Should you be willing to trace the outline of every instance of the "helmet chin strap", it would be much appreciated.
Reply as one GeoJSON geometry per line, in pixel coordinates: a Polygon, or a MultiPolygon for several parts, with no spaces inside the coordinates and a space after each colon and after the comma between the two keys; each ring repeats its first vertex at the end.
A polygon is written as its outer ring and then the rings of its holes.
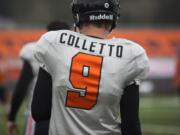
{"type": "Polygon", "coordinates": [[[76,14],[75,19],[74,27],[74,31],[77,32],[77,24],[79,21],[79,14],[76,14]]]}
{"type": "Polygon", "coordinates": [[[113,28],[112,24],[113,25],[112,23],[110,30],[109,28],[109,32],[112,32],[113,28]]]}
{"type": "Polygon", "coordinates": [[[75,22],[74,25],[74,31],[77,32],[77,27],[75,22]]]}

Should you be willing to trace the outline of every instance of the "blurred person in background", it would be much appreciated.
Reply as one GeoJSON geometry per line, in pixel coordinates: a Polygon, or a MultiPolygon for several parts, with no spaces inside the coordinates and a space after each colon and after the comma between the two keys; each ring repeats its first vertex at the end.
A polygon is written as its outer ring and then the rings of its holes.
{"type": "Polygon", "coordinates": [[[3,72],[3,70],[2,72],[0,68],[0,101],[4,108],[7,113],[8,111],[8,105],[6,99],[6,95],[5,90],[6,92],[5,88],[4,79],[5,81],[5,76],[3,72]]]}
{"type": "Polygon", "coordinates": [[[176,65],[175,76],[174,81],[175,79],[175,89],[177,90],[179,97],[180,95],[180,44],[178,47],[177,45],[176,54],[176,65]]]}
{"type": "Polygon", "coordinates": [[[11,90],[8,90],[7,86],[6,82],[7,84],[6,78],[7,80],[7,67],[3,65],[5,65],[4,61],[2,61],[1,55],[0,57],[0,102],[3,107],[3,108],[5,111],[5,113],[8,113],[10,105],[10,102],[11,98],[10,100],[11,96],[11,92],[12,94],[11,90]]]}
{"type": "Polygon", "coordinates": [[[36,44],[35,53],[36,58],[39,62],[40,68],[34,92],[31,109],[32,111],[32,115],[35,121],[50,120],[49,135],[108,135],[141,135],[141,127],[139,117],[139,83],[146,77],[149,70],[149,61],[145,51],[141,46],[134,42],[124,39],[108,39],[109,33],[115,28],[120,12],[120,0],[73,0],[72,5],[72,11],[75,23],[75,28],[78,32],[66,30],[55,31],[44,34],[36,44]]]}
{"type": "MultiPolygon", "coordinates": [[[[27,44],[25,44],[20,53],[20,57],[23,62],[23,66],[21,72],[21,74],[18,81],[12,98],[11,105],[8,117],[8,135],[14,135],[14,131],[18,131],[18,126],[16,122],[17,113],[20,108],[21,105],[26,96],[27,98],[27,117],[26,124],[25,135],[47,135],[48,133],[49,121],[44,121],[36,123],[34,121],[32,118],[30,111],[30,107],[32,99],[33,91],[39,69],[37,62],[34,57],[34,50],[36,42],[32,42],[27,44]]],[[[53,21],[47,25],[47,31],[52,31],[64,29],[69,29],[68,23],[67,25],[66,23],[59,21],[53,21]]]]}

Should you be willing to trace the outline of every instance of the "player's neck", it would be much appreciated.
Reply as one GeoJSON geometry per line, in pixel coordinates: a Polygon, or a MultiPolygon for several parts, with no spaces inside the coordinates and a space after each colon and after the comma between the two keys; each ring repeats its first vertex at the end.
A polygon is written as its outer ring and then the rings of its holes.
{"type": "Polygon", "coordinates": [[[108,35],[109,35],[109,31],[108,31],[103,28],[99,28],[89,25],[91,26],[84,27],[79,30],[79,32],[85,35],[87,35],[101,38],[106,39],[107,39],[108,35]]]}

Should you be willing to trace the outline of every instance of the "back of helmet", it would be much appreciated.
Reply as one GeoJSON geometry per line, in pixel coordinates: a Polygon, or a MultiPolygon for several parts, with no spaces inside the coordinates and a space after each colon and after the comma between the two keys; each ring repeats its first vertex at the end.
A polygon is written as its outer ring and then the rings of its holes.
{"type": "Polygon", "coordinates": [[[73,0],[72,5],[72,9],[73,17],[75,22],[75,26],[80,27],[82,24],[87,23],[96,23],[94,24],[102,23],[102,24],[106,23],[110,24],[110,29],[111,31],[114,27],[115,28],[117,21],[120,15],[120,4],[119,0],[73,0]]]}

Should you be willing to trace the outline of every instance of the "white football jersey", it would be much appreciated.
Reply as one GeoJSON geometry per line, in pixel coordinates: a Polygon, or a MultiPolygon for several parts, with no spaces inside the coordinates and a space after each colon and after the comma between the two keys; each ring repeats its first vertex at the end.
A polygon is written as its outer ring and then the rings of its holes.
{"type": "Polygon", "coordinates": [[[52,110],[49,133],[51,135],[117,135],[121,134],[120,125],[121,121],[120,116],[120,101],[125,87],[135,80],[141,80],[146,77],[149,69],[148,59],[144,49],[134,42],[124,39],[100,39],[83,35],[72,31],[64,30],[59,31],[55,31],[47,33],[41,37],[36,46],[36,57],[42,67],[52,76],[53,84],[52,110]]]}
{"type": "Polygon", "coordinates": [[[37,78],[38,73],[39,69],[39,63],[38,65],[36,58],[35,60],[34,54],[35,50],[34,52],[36,42],[32,42],[25,44],[21,50],[19,56],[24,62],[24,60],[28,61],[28,62],[30,65],[32,69],[33,74],[33,78],[30,85],[29,84],[27,97],[28,111],[32,110],[30,109],[31,107],[31,103],[33,95],[33,92],[37,78]]]}

